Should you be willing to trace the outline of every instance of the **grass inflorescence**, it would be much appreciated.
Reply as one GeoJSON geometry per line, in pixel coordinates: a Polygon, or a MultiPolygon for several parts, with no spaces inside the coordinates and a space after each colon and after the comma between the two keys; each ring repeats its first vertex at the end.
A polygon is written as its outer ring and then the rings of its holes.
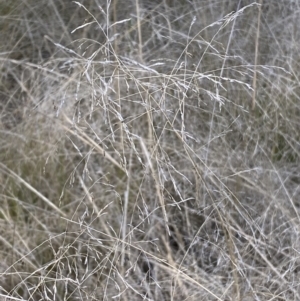
{"type": "Polygon", "coordinates": [[[151,1],[130,0],[96,1],[8,1],[0,0],[1,51],[0,112],[0,300],[241,300],[299,300],[299,205],[299,138],[300,129],[298,25],[299,5],[297,1],[181,1],[177,0],[151,1]]]}

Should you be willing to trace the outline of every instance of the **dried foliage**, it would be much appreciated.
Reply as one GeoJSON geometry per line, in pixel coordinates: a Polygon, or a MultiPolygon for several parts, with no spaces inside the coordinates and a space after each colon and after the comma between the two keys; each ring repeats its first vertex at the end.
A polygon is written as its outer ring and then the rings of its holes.
{"type": "Polygon", "coordinates": [[[300,176],[299,167],[300,114],[299,91],[299,1],[238,1],[178,0],[148,1],[100,0],[88,1],[40,0],[8,1],[0,0],[0,21],[1,43],[0,118],[0,300],[7,300],[222,300],[300,300],[299,277],[300,176]]]}

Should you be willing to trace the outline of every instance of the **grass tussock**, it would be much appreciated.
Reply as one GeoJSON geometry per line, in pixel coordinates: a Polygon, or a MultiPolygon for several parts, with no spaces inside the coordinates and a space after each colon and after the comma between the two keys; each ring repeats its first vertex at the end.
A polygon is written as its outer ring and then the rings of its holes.
{"type": "Polygon", "coordinates": [[[125,1],[8,1],[0,0],[0,29],[1,33],[0,74],[0,300],[7,300],[241,300],[299,300],[299,234],[299,151],[300,129],[298,25],[299,5],[297,1],[263,1],[259,3],[248,1],[125,1]]]}

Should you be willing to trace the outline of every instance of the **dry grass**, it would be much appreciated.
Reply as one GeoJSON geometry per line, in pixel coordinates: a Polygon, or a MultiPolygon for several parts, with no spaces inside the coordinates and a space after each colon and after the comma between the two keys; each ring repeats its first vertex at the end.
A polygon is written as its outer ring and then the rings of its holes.
{"type": "Polygon", "coordinates": [[[1,66],[0,99],[0,300],[7,300],[236,300],[300,300],[299,277],[299,205],[299,152],[300,114],[299,91],[299,1],[261,1],[262,6],[248,1],[156,1],[88,1],[9,1],[0,0],[0,27],[2,40],[0,62],[1,66]]]}

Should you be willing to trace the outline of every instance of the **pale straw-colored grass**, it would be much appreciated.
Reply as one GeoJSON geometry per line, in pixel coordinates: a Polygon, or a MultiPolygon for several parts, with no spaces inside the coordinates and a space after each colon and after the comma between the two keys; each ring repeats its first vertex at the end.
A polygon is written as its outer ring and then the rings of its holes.
{"type": "Polygon", "coordinates": [[[0,300],[239,300],[299,300],[299,161],[299,68],[298,33],[299,5],[297,1],[266,1],[256,2],[232,1],[116,1],[10,1],[0,0],[0,28],[3,42],[1,47],[0,150],[0,300]]]}

